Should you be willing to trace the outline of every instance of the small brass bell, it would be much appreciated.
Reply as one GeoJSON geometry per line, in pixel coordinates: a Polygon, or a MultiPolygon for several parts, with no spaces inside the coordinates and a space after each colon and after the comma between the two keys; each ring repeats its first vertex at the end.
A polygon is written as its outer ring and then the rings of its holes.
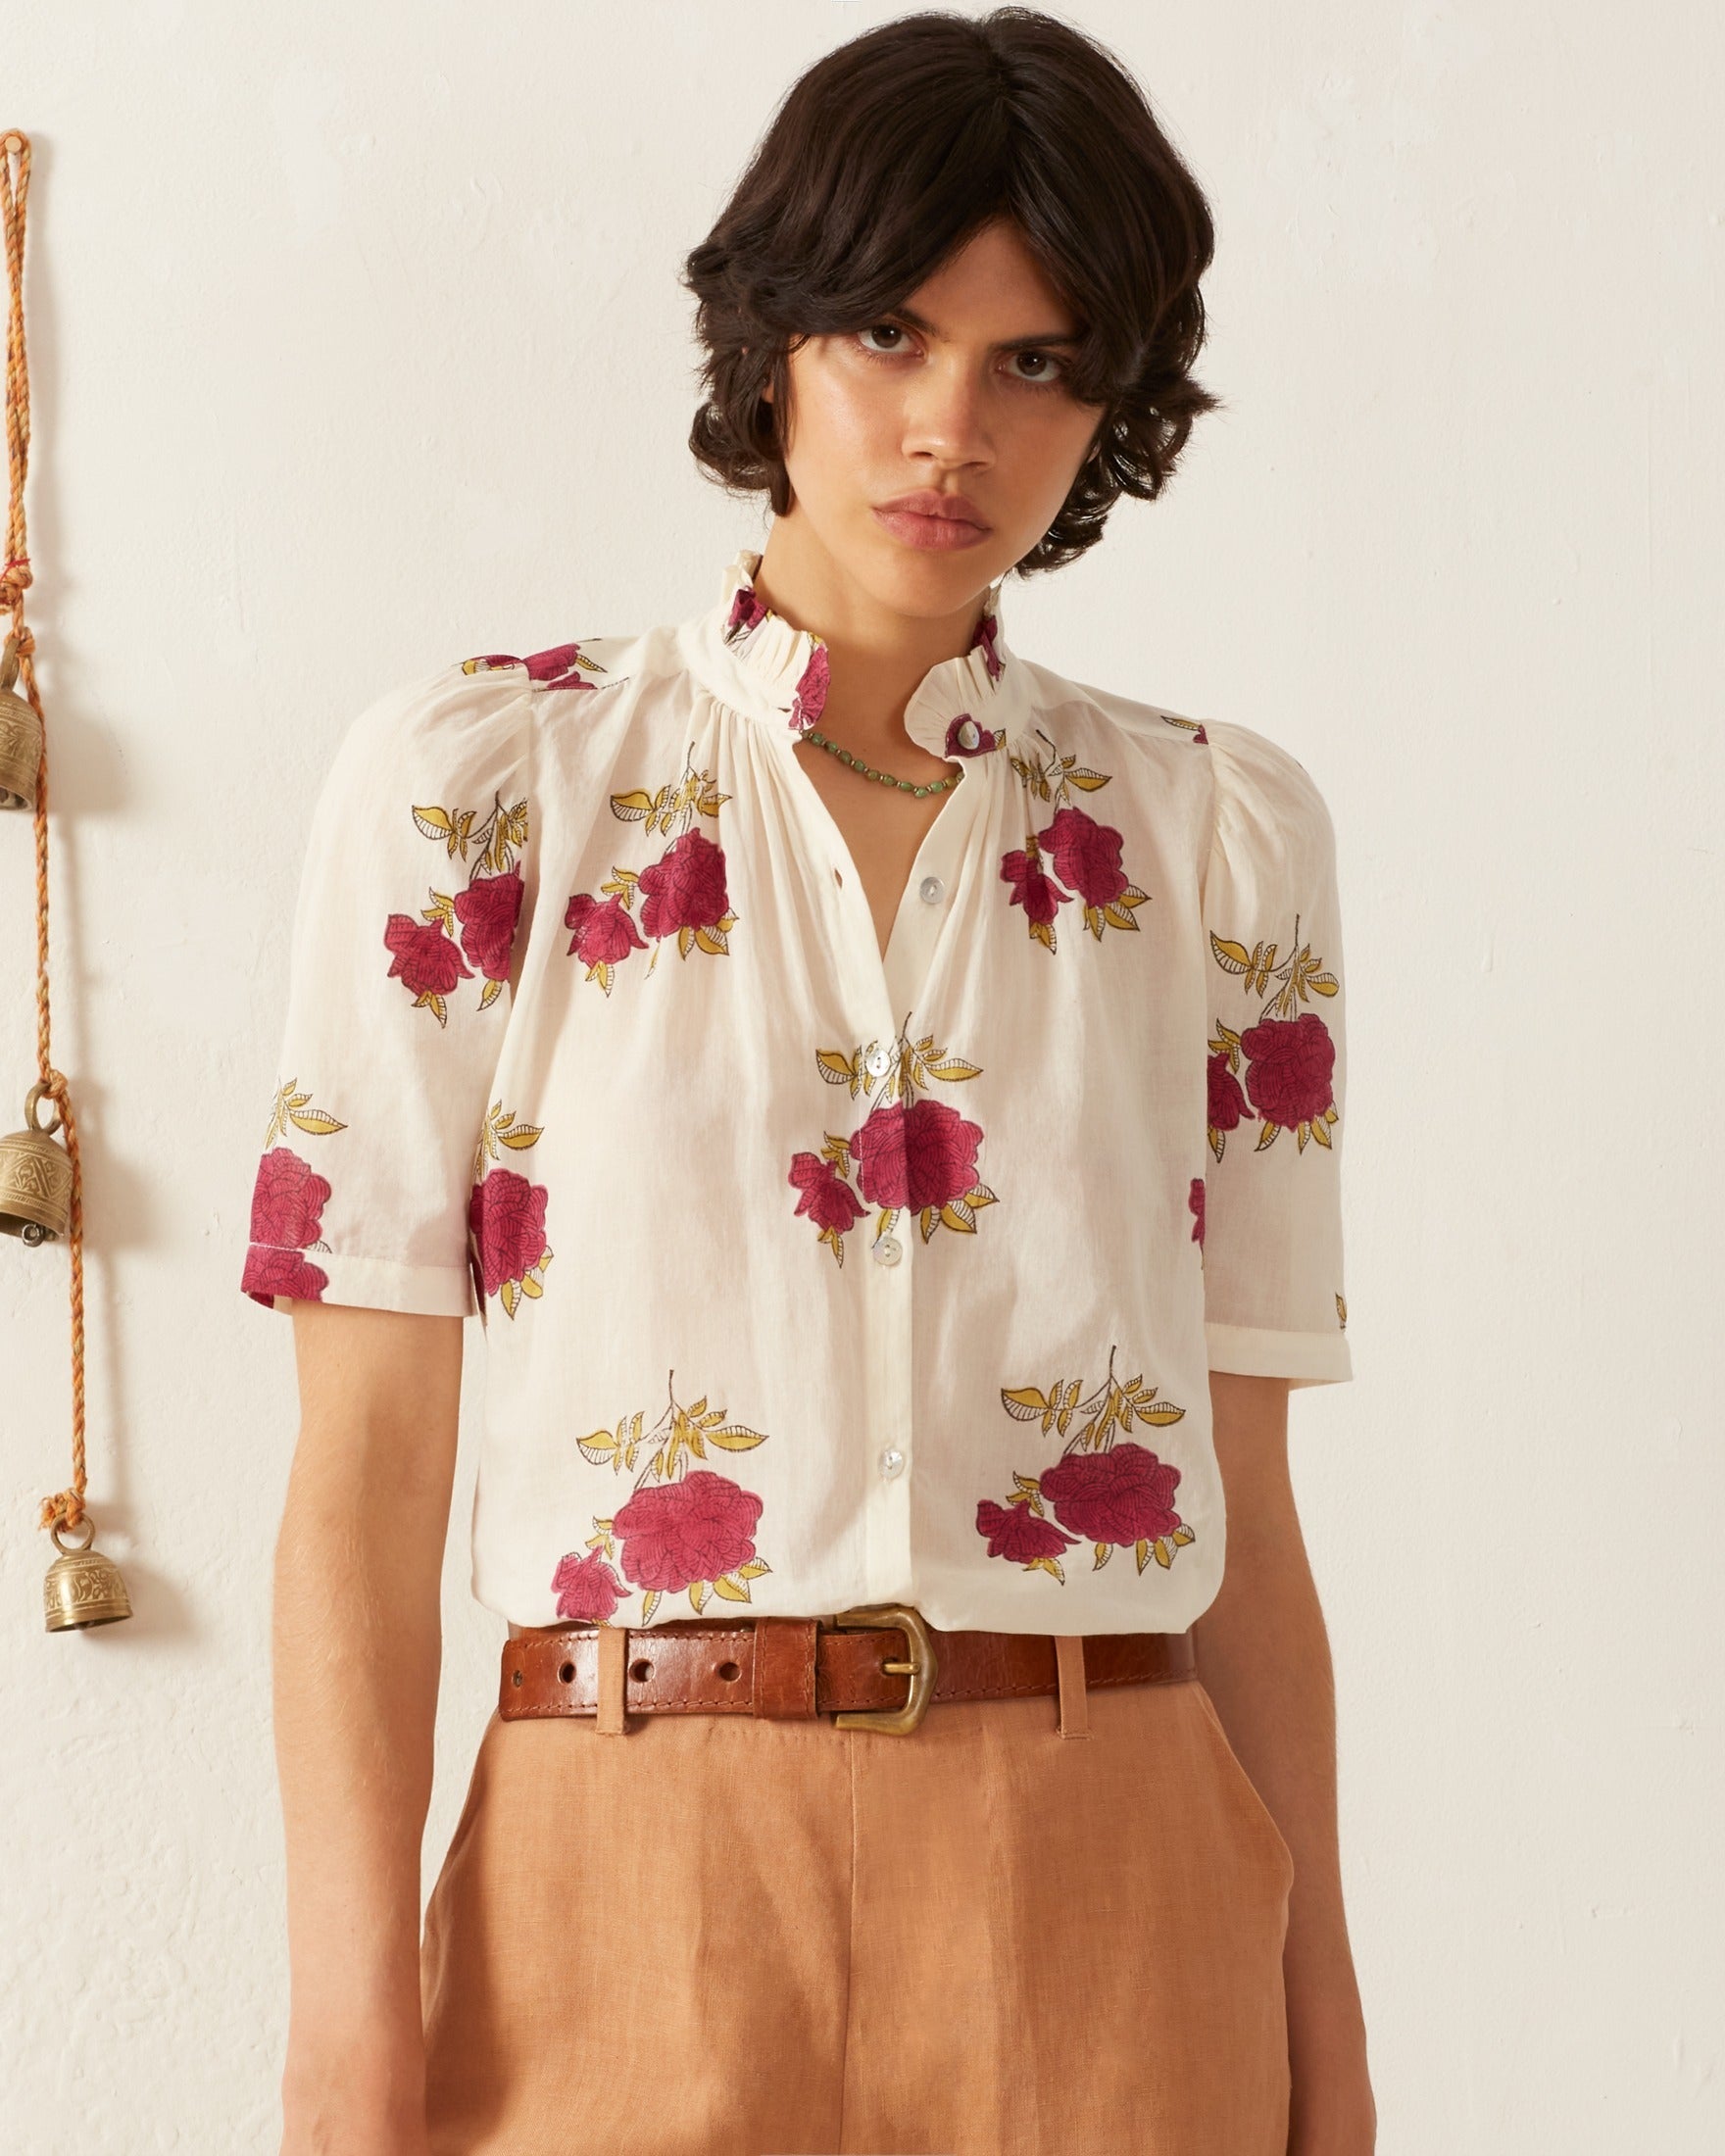
{"type": "Polygon", "coordinates": [[[83,1524],[87,1532],[84,1543],[72,1550],[61,1541],[62,1527],[57,1520],[51,1530],[60,1554],[49,1568],[43,1585],[46,1630],[86,1629],[131,1617],[133,1611],[120,1571],[111,1559],[92,1548],[94,1526],[86,1514],[83,1524]]]}
{"type": "Polygon", "coordinates": [[[65,1234],[69,1223],[73,1179],[71,1158],[51,1135],[63,1120],[56,1105],[54,1121],[45,1129],[36,1124],[36,1107],[45,1091],[40,1081],[32,1086],[25,1100],[25,1129],[0,1137],[0,1231],[19,1236],[32,1247],[65,1234]]]}
{"type": "Polygon", "coordinates": [[[30,703],[13,688],[20,667],[16,634],[9,634],[0,655],[0,808],[34,809],[43,740],[42,723],[30,703]]]}

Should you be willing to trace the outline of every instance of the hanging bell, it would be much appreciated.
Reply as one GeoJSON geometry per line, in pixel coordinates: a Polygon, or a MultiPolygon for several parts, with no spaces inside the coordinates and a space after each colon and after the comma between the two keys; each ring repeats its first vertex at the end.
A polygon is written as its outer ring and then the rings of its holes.
{"type": "Polygon", "coordinates": [[[45,1129],[36,1123],[36,1107],[45,1091],[40,1081],[32,1086],[25,1100],[25,1129],[0,1137],[0,1231],[19,1236],[31,1247],[62,1236],[69,1226],[73,1179],[71,1157],[51,1134],[63,1122],[56,1104],[54,1121],[45,1129]]]}
{"type": "Polygon", "coordinates": [[[0,808],[34,809],[43,742],[43,727],[34,708],[13,688],[19,669],[18,640],[16,634],[9,634],[0,655],[0,808]]]}
{"type": "Polygon", "coordinates": [[[86,1629],[131,1617],[131,1605],[120,1570],[109,1557],[92,1548],[94,1526],[86,1514],[83,1524],[87,1532],[84,1544],[69,1550],[61,1540],[62,1526],[57,1520],[51,1531],[60,1553],[50,1567],[43,1586],[46,1630],[86,1629]]]}

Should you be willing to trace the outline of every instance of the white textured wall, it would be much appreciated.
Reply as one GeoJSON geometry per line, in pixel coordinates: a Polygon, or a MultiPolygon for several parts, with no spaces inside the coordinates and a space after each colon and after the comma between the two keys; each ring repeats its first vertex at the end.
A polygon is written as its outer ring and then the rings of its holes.
{"type": "MultiPolygon", "coordinates": [[[[1220,238],[1206,378],[1226,397],[1162,505],[1122,505],[1101,554],[1012,604],[1013,643],[1084,679],[1272,732],[1309,763],[1340,829],[1351,992],[1350,1300],[1357,1382],[1297,1398],[1297,1482],[1339,1671],[1345,1860],[1387,2156],[1711,2150],[1725,2144],[1718,1320],[1722,170],[1717,11],[1484,0],[1176,8],[1117,2],[1069,10],[1134,64],[1212,193],[1220,238]]],[[[73,1079],[88,1177],[91,1506],[138,1608],[132,1623],[77,1638],[41,1631],[39,1498],[68,1480],[65,1253],[2,1248],[0,2144],[25,2156],[271,2151],[286,1982],[267,1666],[270,1555],[295,1424],[290,1326],[239,1296],[235,1260],[270,1093],[298,860],[313,793],[344,723],[381,685],[440,655],[628,631],[708,604],[728,554],[758,528],[690,466],[687,312],[674,280],[786,80],[820,49],[897,10],[855,4],[232,7],[7,0],[0,122],[33,133],[34,619],[52,729],[58,1061],[73,1079]]],[[[430,1884],[491,1697],[498,1625],[466,1599],[467,1450],[449,1564],[443,1775],[426,1842],[430,1884]]],[[[15,1126],[31,1070],[28,821],[0,822],[0,1126],[15,1126]]]]}

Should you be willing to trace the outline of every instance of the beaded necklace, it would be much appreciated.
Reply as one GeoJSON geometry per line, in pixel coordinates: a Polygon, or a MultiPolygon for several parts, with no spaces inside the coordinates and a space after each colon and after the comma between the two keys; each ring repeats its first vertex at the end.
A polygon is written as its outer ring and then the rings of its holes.
{"type": "Polygon", "coordinates": [[[831,752],[843,761],[865,776],[919,797],[943,793],[957,784],[963,774],[961,770],[942,780],[918,784],[873,767],[816,729],[809,728],[802,738],[831,752]]]}

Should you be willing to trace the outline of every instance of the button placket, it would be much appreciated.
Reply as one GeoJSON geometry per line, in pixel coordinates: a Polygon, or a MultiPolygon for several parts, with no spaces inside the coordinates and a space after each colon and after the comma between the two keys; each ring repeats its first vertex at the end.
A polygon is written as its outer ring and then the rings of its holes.
{"type": "Polygon", "coordinates": [[[927,830],[901,899],[884,958],[889,991],[900,1021],[920,1003],[936,946],[948,921],[956,890],[958,873],[977,822],[988,814],[991,773],[984,760],[967,765],[955,795],[927,830]]]}
{"type": "Polygon", "coordinates": [[[869,1602],[908,1598],[912,1578],[910,1464],[912,1446],[912,1336],[914,1281],[911,1248],[915,1238],[896,1227],[876,1244],[890,1243],[898,1254],[888,1259],[877,1247],[877,1263],[869,1267],[866,1294],[869,1323],[868,1389],[864,1429],[874,1440],[862,1508],[865,1533],[864,1566],[869,1602]]]}

